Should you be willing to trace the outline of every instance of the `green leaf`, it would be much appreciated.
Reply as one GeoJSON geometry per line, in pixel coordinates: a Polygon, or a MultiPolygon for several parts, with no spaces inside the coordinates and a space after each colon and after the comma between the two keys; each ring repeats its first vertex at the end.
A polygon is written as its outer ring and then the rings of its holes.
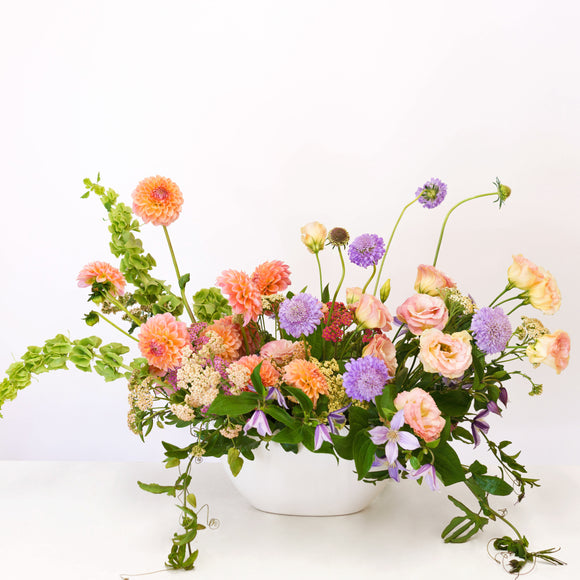
{"type": "Polygon", "coordinates": [[[283,444],[299,444],[302,440],[302,434],[300,429],[286,427],[277,433],[272,437],[272,441],[283,444]]]}
{"type": "Polygon", "coordinates": [[[171,496],[175,497],[176,494],[174,486],[164,486],[154,483],[148,484],[138,481],[139,487],[145,491],[155,494],[161,494],[165,493],[171,496]]]}
{"type": "Polygon", "coordinates": [[[435,458],[434,465],[437,473],[444,484],[446,486],[465,480],[465,473],[458,456],[454,449],[447,442],[443,442],[436,448],[431,450],[435,458]]]}
{"type": "Polygon", "coordinates": [[[359,480],[363,479],[371,468],[376,452],[376,446],[370,439],[368,432],[361,430],[355,435],[353,443],[353,454],[356,468],[359,480]]]}
{"type": "Polygon", "coordinates": [[[462,517],[460,516],[454,517],[442,532],[441,536],[446,543],[464,543],[477,532],[482,529],[489,521],[487,518],[480,516],[472,511],[456,499],[449,495],[448,497],[450,501],[466,514],[462,517]]]}
{"type": "Polygon", "coordinates": [[[189,493],[191,494],[188,494],[186,499],[189,504],[195,509],[197,506],[197,501],[196,497],[193,493],[189,493]]]}
{"type": "Polygon", "coordinates": [[[262,360],[254,369],[251,374],[251,382],[259,396],[263,399],[266,395],[266,391],[261,379],[260,373],[262,364],[262,360]]]}
{"type": "Polygon", "coordinates": [[[299,422],[283,409],[275,404],[266,405],[263,410],[269,415],[278,421],[290,427],[295,427],[299,426],[299,422]]]}
{"type": "Polygon", "coordinates": [[[483,490],[493,495],[504,496],[511,494],[513,490],[512,486],[500,478],[495,476],[481,475],[473,474],[472,477],[473,481],[483,490]]]}
{"type": "Polygon", "coordinates": [[[208,414],[235,416],[239,416],[254,410],[258,407],[259,395],[249,392],[245,392],[234,396],[222,394],[218,394],[208,409],[208,414]]]}
{"type": "Polygon", "coordinates": [[[180,460],[177,458],[171,458],[165,462],[165,466],[167,469],[179,466],[180,464],[180,460]]]}
{"type": "Polygon", "coordinates": [[[303,410],[305,415],[309,415],[313,409],[313,404],[310,398],[301,390],[297,388],[285,385],[282,388],[293,396],[297,399],[299,404],[303,410]]]}
{"type": "Polygon", "coordinates": [[[187,284],[190,280],[190,274],[188,273],[186,273],[179,278],[179,288],[182,290],[184,290],[187,284]]]}
{"type": "Polygon", "coordinates": [[[432,396],[443,415],[450,417],[463,417],[468,411],[471,405],[472,399],[467,391],[459,390],[453,390],[455,391],[433,392],[432,396]]]}
{"type": "Polygon", "coordinates": [[[240,456],[240,450],[232,446],[228,451],[228,463],[233,476],[236,477],[242,469],[243,464],[243,460],[240,456]]]}
{"type": "Polygon", "coordinates": [[[322,292],[321,299],[322,302],[325,303],[329,302],[330,300],[329,284],[327,284],[324,288],[322,292]]]}

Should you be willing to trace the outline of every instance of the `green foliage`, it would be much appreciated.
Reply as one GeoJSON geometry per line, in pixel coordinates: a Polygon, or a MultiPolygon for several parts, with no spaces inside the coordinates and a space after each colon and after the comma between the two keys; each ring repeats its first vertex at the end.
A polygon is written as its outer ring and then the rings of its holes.
{"type": "Polygon", "coordinates": [[[454,517],[441,533],[441,536],[446,543],[464,543],[476,533],[481,530],[489,522],[488,518],[479,515],[472,511],[463,504],[450,495],[448,497],[451,502],[464,512],[464,516],[454,517]]]}
{"type": "Polygon", "coordinates": [[[434,465],[437,472],[445,487],[461,481],[465,480],[465,475],[463,467],[456,452],[447,442],[442,442],[432,451],[434,458],[434,465]]]}
{"type": "Polygon", "coordinates": [[[193,308],[194,313],[198,320],[208,323],[211,323],[219,319],[232,314],[232,310],[227,300],[222,294],[219,288],[214,287],[199,290],[194,294],[193,299],[194,303],[193,308]]]}
{"type": "Polygon", "coordinates": [[[236,477],[242,469],[243,465],[243,460],[240,456],[240,450],[232,446],[228,451],[228,464],[233,476],[236,477]]]}
{"type": "Polygon", "coordinates": [[[222,394],[218,394],[210,406],[208,414],[236,417],[257,409],[259,398],[259,394],[250,392],[245,392],[235,396],[222,394]]]}

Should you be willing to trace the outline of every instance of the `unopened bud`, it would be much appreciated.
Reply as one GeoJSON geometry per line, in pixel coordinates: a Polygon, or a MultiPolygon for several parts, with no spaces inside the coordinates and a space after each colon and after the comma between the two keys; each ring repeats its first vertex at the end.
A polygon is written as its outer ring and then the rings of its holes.
{"type": "Polygon", "coordinates": [[[390,294],[391,290],[391,282],[390,278],[386,280],[386,281],[382,286],[380,290],[380,298],[382,303],[386,302],[390,294]]]}

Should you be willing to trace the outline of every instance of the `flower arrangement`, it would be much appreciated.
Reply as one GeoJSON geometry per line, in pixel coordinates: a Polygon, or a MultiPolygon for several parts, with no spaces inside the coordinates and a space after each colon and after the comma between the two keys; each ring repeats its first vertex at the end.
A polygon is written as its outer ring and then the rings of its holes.
{"type": "Polygon", "coordinates": [[[502,414],[509,402],[505,383],[516,374],[531,382],[531,395],[539,395],[543,388],[518,366],[548,364],[559,374],[568,364],[570,340],[565,331],[550,332],[539,319],[523,316],[515,329],[509,315],[527,304],[549,315],[560,307],[560,293],[552,274],[518,254],[507,271],[507,285],[489,305],[479,305],[435,266],[450,213],[467,201],[488,196],[503,204],[512,191],[497,180],[495,191],[467,198],[454,206],[445,217],[432,265],[419,265],[413,294],[395,309],[395,317],[389,309],[390,280],[382,281],[382,271],[393,237],[406,210],[415,202],[432,209],[445,199],[447,186],[436,178],[425,183],[401,212],[387,243],[377,234],[364,233],[352,239],[346,229],[313,222],[301,228],[301,240],[317,261],[320,285],[316,292],[290,292],[290,268],[278,259],[259,264],[251,275],[231,268],[218,275],[215,286],[187,295],[190,274],[181,275],[167,229],[179,216],[184,198],[177,184],[158,175],[142,180],[134,190],[132,211],[114,191],[86,178],[84,196],[97,195],[108,214],[112,251],[120,267],[97,261],[84,266],[78,276],[78,286],[91,289],[89,299],[96,307],[84,317],[87,325],[110,324],[127,340],[137,343],[141,356],[129,362],[123,359],[130,349],[123,343],[104,344],[96,335],[74,341],[61,334],[39,346],[31,346],[19,361],[10,366],[0,386],[0,405],[30,383],[32,375],[73,365],[85,372],[95,371],[109,381],[123,378],[129,383],[129,428],[143,439],[156,425],[190,429],[193,441],[183,448],[164,442],[166,467],[179,469],[174,486],[138,483],[143,490],[180,497],[180,531],[174,535],[167,566],[191,570],[199,552],[191,547],[200,528],[195,496],[190,491],[192,463],[203,456],[226,457],[234,477],[260,444],[280,443],[289,454],[302,446],[314,453],[332,454],[341,460],[353,460],[357,478],[370,484],[386,479],[424,481],[432,489],[463,482],[472,493],[477,512],[449,495],[460,512],[441,532],[445,543],[466,542],[491,520],[503,520],[516,535],[494,539],[495,550],[511,555],[510,571],[516,573],[535,558],[561,565],[551,549],[531,552],[527,539],[490,502],[491,497],[515,494],[519,502],[538,481],[529,477],[507,441],[495,442],[489,437],[488,414],[502,414]],[[156,263],[136,236],[141,226],[136,217],[163,229],[178,280],[179,293],[150,274],[156,263]],[[484,439],[499,467],[500,476],[488,474],[488,468],[477,461],[464,466],[453,445],[479,445],[484,439]],[[319,255],[323,251],[336,252],[343,273],[335,289],[324,285],[319,255]],[[371,272],[363,288],[345,287],[345,253],[352,264],[371,272]]]}

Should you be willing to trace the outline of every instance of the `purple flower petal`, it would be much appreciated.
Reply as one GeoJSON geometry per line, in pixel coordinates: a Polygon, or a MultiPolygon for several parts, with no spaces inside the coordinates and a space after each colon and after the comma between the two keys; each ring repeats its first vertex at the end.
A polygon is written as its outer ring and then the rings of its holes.
{"type": "Polygon", "coordinates": [[[395,441],[389,440],[385,447],[385,453],[388,463],[394,463],[398,456],[398,446],[395,441]]]}
{"type": "Polygon", "coordinates": [[[398,443],[400,447],[406,450],[414,450],[420,448],[420,443],[416,436],[410,433],[403,431],[399,431],[398,436],[398,443]]]}
{"type": "Polygon", "coordinates": [[[400,480],[399,470],[396,464],[390,464],[388,468],[389,476],[398,483],[400,480]]]}
{"type": "Polygon", "coordinates": [[[372,442],[376,445],[381,445],[386,443],[389,430],[386,426],[377,426],[370,430],[369,433],[372,442]]]}
{"type": "Polygon", "coordinates": [[[404,410],[401,409],[394,415],[391,421],[391,429],[398,431],[405,423],[404,414],[404,410]]]}
{"type": "Polygon", "coordinates": [[[284,409],[289,409],[288,405],[287,405],[284,397],[278,388],[274,387],[270,387],[266,396],[266,400],[273,400],[275,399],[280,406],[286,408],[284,409]]]}
{"type": "Polygon", "coordinates": [[[508,400],[508,393],[506,388],[502,386],[500,389],[499,400],[504,404],[502,405],[507,406],[508,400]]]}
{"type": "Polygon", "coordinates": [[[327,427],[323,424],[319,423],[315,429],[315,433],[314,437],[315,441],[315,445],[314,447],[317,451],[322,445],[324,441],[332,443],[332,439],[331,438],[327,427]]]}
{"type": "Polygon", "coordinates": [[[255,428],[260,436],[272,435],[266,416],[262,410],[256,410],[251,417],[247,422],[243,429],[245,434],[247,434],[247,431],[252,428],[255,428]]]}
{"type": "Polygon", "coordinates": [[[494,413],[498,415],[501,415],[502,411],[497,404],[497,403],[493,401],[489,401],[487,405],[487,409],[492,413],[494,413]]]}

